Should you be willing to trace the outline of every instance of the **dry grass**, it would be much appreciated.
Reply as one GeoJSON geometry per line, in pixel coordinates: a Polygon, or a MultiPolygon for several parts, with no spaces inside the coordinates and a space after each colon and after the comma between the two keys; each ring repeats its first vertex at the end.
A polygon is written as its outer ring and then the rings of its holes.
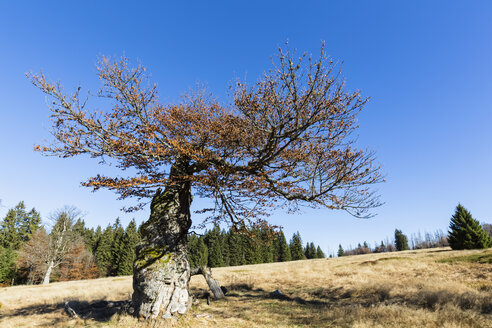
{"type": "MultiPolygon", "coordinates": [[[[212,302],[210,306],[201,298],[190,313],[174,321],[139,322],[127,314],[113,312],[99,317],[88,313],[84,319],[71,320],[63,311],[63,302],[70,299],[74,307],[82,308],[88,302],[103,300],[119,301],[128,299],[131,292],[131,277],[106,278],[96,280],[58,283],[47,286],[22,286],[0,289],[1,308],[0,327],[7,327],[238,327],[298,327],[302,326],[331,327],[492,327],[492,263],[482,260],[492,256],[492,249],[484,251],[453,251],[443,248],[418,251],[410,251],[388,254],[372,254],[333,259],[289,262],[214,269],[214,276],[231,289],[226,300],[212,302]],[[270,293],[277,289],[281,289],[285,296],[273,297],[270,293]]],[[[202,277],[195,276],[191,283],[193,293],[199,295],[207,289],[202,277]]]]}

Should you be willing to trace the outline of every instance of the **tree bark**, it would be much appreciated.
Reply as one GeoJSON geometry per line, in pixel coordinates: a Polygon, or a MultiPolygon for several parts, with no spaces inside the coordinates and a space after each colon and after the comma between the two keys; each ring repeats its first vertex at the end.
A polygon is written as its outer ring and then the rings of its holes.
{"type": "Polygon", "coordinates": [[[191,301],[188,290],[188,286],[190,278],[190,266],[188,261],[186,247],[188,231],[191,225],[190,213],[191,197],[191,184],[187,181],[179,181],[179,176],[186,172],[187,164],[179,161],[172,166],[170,176],[177,178],[165,188],[164,192],[158,189],[152,201],[150,218],[142,227],[142,241],[137,247],[137,253],[134,268],[132,301],[135,315],[142,319],[157,318],[160,314],[165,318],[169,318],[177,313],[182,314],[186,312],[191,301]]]}
{"type": "Polygon", "coordinates": [[[54,262],[52,259],[49,263],[48,267],[43,280],[43,284],[49,284],[50,282],[50,277],[52,270],[54,266],[54,262]]]}
{"type": "Polygon", "coordinates": [[[210,268],[206,266],[202,268],[196,268],[191,270],[191,275],[193,275],[202,274],[204,277],[209,287],[213,294],[215,299],[221,299],[225,297],[224,293],[218,281],[212,277],[212,275],[211,268],[210,268]]]}

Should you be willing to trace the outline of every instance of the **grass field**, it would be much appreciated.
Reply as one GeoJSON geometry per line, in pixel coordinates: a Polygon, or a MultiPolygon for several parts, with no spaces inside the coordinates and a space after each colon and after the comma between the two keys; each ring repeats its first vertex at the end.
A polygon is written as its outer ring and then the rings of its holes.
{"type": "MultiPolygon", "coordinates": [[[[0,289],[0,327],[202,327],[298,327],[302,326],[329,327],[492,327],[492,250],[455,251],[445,248],[353,256],[334,259],[312,260],[213,269],[214,276],[230,290],[226,300],[212,301],[209,306],[204,299],[199,299],[188,314],[174,321],[140,322],[117,308],[106,309],[103,314],[94,312],[82,313],[81,319],[72,319],[64,312],[63,305],[66,300],[75,310],[82,309],[90,302],[128,300],[132,291],[131,277],[115,277],[91,280],[56,283],[46,286],[18,286],[0,289]],[[285,294],[280,297],[272,297],[271,292],[279,288],[285,294]]],[[[191,281],[192,293],[198,296],[206,291],[206,285],[202,276],[194,276],[191,281]]]]}

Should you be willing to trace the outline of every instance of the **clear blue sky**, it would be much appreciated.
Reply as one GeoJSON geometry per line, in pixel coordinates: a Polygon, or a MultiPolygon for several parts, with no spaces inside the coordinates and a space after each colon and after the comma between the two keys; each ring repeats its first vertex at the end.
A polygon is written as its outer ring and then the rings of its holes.
{"type": "Polygon", "coordinates": [[[387,183],[378,187],[385,205],[375,210],[376,217],[369,220],[356,219],[342,212],[318,210],[291,216],[279,211],[270,218],[273,223],[282,224],[288,237],[298,230],[306,241],[314,241],[328,251],[367,240],[371,244],[393,234],[395,227],[409,234],[419,231],[445,230],[456,205],[460,202],[480,221],[492,222],[492,18],[492,1],[482,1],[179,1],[13,1],[0,1],[0,183],[0,218],[20,200],[40,211],[45,219],[51,211],[66,205],[75,205],[86,213],[85,220],[89,226],[106,225],[120,215],[125,225],[134,216],[139,223],[149,215],[147,211],[130,215],[118,211],[124,204],[108,191],[93,193],[80,186],[80,182],[102,170],[95,162],[85,158],[63,159],[44,157],[32,150],[34,145],[49,137],[49,112],[43,95],[29,83],[24,74],[29,71],[42,71],[53,79],[62,81],[67,88],[81,84],[94,90],[98,87],[94,65],[98,55],[126,56],[140,60],[152,73],[159,86],[162,101],[173,101],[198,81],[205,82],[220,98],[225,97],[228,84],[236,75],[253,81],[269,66],[269,58],[288,38],[291,45],[301,51],[318,52],[321,41],[326,41],[326,52],[335,59],[344,61],[344,72],[350,89],[359,89],[372,99],[360,116],[360,143],[377,151],[378,160],[384,165],[387,183]]]}

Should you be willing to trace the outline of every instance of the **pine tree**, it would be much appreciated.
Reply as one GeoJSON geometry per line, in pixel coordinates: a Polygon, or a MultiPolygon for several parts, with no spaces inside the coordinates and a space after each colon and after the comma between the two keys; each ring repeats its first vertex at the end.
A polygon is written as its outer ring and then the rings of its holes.
{"type": "Polygon", "coordinates": [[[112,256],[113,232],[112,226],[108,225],[103,232],[100,239],[95,253],[97,265],[100,271],[102,276],[108,276],[111,270],[112,256]]]}
{"type": "Polygon", "coordinates": [[[205,242],[207,246],[208,250],[208,266],[213,267],[223,267],[225,264],[223,260],[222,248],[222,244],[220,236],[220,229],[217,224],[213,229],[206,232],[205,237],[205,242]]]}
{"type": "Polygon", "coordinates": [[[13,279],[15,275],[15,254],[12,248],[4,248],[0,246],[0,284],[11,284],[13,279]]]}
{"type": "Polygon", "coordinates": [[[492,247],[492,240],[483,229],[477,220],[473,219],[472,214],[460,204],[457,205],[455,213],[451,219],[448,235],[448,240],[451,248],[456,250],[469,249],[476,249],[492,247]]]}
{"type": "Polygon", "coordinates": [[[122,239],[122,243],[120,258],[118,266],[116,271],[116,275],[131,275],[133,272],[133,263],[135,259],[136,253],[136,247],[140,240],[140,237],[137,231],[137,228],[135,220],[131,220],[126,229],[124,235],[122,239]]]}
{"type": "Polygon", "coordinates": [[[121,258],[123,251],[124,243],[123,239],[125,234],[125,232],[122,226],[119,218],[116,218],[115,222],[112,229],[113,231],[113,239],[111,245],[111,262],[109,275],[116,276],[122,259],[121,258]]]}
{"type": "Polygon", "coordinates": [[[244,248],[245,244],[244,241],[245,239],[243,235],[236,232],[231,228],[228,233],[228,237],[229,259],[229,264],[232,266],[236,266],[245,264],[244,252],[244,248]]]}
{"type": "Polygon", "coordinates": [[[304,254],[307,259],[312,259],[316,258],[316,249],[313,242],[309,243],[307,243],[305,248],[304,250],[304,254]]]}
{"type": "Polygon", "coordinates": [[[395,246],[398,252],[399,251],[407,250],[409,249],[408,245],[408,241],[407,236],[403,234],[401,230],[395,229],[395,246]]]}
{"type": "Polygon", "coordinates": [[[259,239],[260,255],[260,263],[269,263],[273,262],[274,258],[273,249],[273,239],[275,239],[275,237],[273,231],[269,229],[261,229],[258,236],[256,237],[259,239]]]}
{"type": "Polygon", "coordinates": [[[321,249],[320,246],[317,246],[316,253],[316,258],[324,258],[326,257],[324,253],[321,249]]]}
{"type": "Polygon", "coordinates": [[[94,245],[94,230],[90,229],[85,226],[85,221],[79,217],[73,226],[72,231],[82,237],[87,248],[87,249],[92,251],[92,249],[94,245]]]}
{"type": "Polygon", "coordinates": [[[337,254],[338,257],[341,257],[345,255],[344,249],[342,248],[341,244],[339,244],[339,248],[337,254]]]}
{"type": "Polygon", "coordinates": [[[261,263],[262,260],[260,248],[260,242],[257,237],[259,232],[254,231],[249,235],[243,235],[244,251],[244,264],[256,264],[261,263]]]}
{"type": "Polygon", "coordinates": [[[281,230],[280,233],[278,237],[279,243],[279,254],[278,256],[279,262],[291,261],[292,258],[291,255],[290,249],[288,245],[284,234],[281,230]]]}
{"type": "Polygon", "coordinates": [[[305,259],[304,251],[303,250],[301,237],[299,232],[296,232],[293,236],[291,240],[290,245],[291,256],[292,260],[301,260],[305,259]]]}
{"type": "Polygon", "coordinates": [[[188,242],[188,255],[190,263],[190,268],[199,268],[203,267],[207,265],[208,257],[208,250],[203,237],[199,237],[195,235],[190,235],[188,242]]]}
{"type": "Polygon", "coordinates": [[[4,248],[11,248],[15,250],[18,250],[24,242],[28,241],[32,234],[41,227],[41,221],[40,214],[33,208],[31,211],[27,212],[24,202],[20,201],[14,208],[9,210],[6,216],[0,224],[0,240],[4,248]]]}
{"type": "Polygon", "coordinates": [[[222,256],[222,260],[224,264],[224,266],[229,266],[230,264],[230,253],[228,239],[228,235],[226,231],[222,229],[219,233],[219,239],[222,256]]]}

